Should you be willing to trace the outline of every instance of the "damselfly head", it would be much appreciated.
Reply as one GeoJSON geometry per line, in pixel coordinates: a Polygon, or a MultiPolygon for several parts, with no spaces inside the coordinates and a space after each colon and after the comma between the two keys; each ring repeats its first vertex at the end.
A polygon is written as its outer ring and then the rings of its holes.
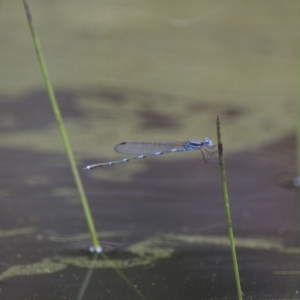
{"type": "Polygon", "coordinates": [[[203,142],[203,146],[208,147],[212,147],[213,146],[212,142],[209,138],[205,137],[207,138],[204,138],[203,142]]]}

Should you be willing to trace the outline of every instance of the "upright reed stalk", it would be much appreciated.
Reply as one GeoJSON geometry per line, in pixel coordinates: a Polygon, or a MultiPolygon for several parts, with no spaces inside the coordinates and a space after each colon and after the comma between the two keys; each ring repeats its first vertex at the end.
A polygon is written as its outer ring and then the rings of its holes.
{"type": "Polygon", "coordinates": [[[222,188],[223,199],[225,208],[226,217],[228,230],[228,234],[229,238],[232,257],[234,272],[237,290],[238,298],[240,300],[242,300],[242,294],[239,273],[237,259],[235,248],[233,229],[232,224],[230,211],[229,200],[227,185],[226,179],[225,166],[223,152],[223,146],[221,138],[220,119],[218,115],[217,120],[217,134],[218,144],[219,162],[221,178],[222,188]]]}
{"type": "Polygon", "coordinates": [[[58,124],[59,129],[62,139],[64,147],[75,181],[78,192],[88,227],[90,234],[93,247],[93,251],[97,252],[101,252],[101,248],[99,244],[96,231],[91,213],[87,199],[84,190],[81,179],[78,172],[72,150],[59,108],[49,76],[43,56],[38,37],[35,31],[31,14],[29,7],[26,0],[23,0],[28,22],[39,64],[50,101],[54,115],[58,124]]]}

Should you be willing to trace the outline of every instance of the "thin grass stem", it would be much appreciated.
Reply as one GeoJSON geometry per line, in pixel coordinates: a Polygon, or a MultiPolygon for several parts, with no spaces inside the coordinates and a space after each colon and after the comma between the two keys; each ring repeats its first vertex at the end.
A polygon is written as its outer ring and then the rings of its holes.
{"type": "Polygon", "coordinates": [[[55,117],[57,122],[64,147],[71,169],[76,185],[81,203],[83,209],[90,235],[93,247],[96,251],[101,250],[98,239],[97,234],[92,216],[79,173],[77,169],[73,153],[59,108],[50,79],[42,52],[38,37],[35,31],[31,13],[27,1],[23,0],[24,5],[34,46],[46,88],[52,108],[55,117]]]}
{"type": "Polygon", "coordinates": [[[229,200],[227,185],[226,179],[225,166],[223,152],[223,146],[221,137],[220,120],[219,116],[217,116],[217,134],[218,144],[219,162],[221,178],[222,188],[223,199],[224,203],[226,216],[228,231],[229,238],[232,257],[234,272],[237,290],[238,300],[242,300],[242,293],[240,281],[238,265],[235,247],[233,229],[230,211],[229,200]]]}
{"type": "MultiPolygon", "coordinates": [[[[298,82],[297,89],[296,106],[296,147],[296,151],[297,169],[297,176],[300,177],[300,55],[298,58],[298,82]]],[[[300,43],[299,46],[298,48],[300,48],[300,43]]]]}
{"type": "Polygon", "coordinates": [[[99,253],[102,258],[111,263],[111,266],[116,272],[134,291],[140,299],[145,300],[146,299],[139,289],[124,275],[122,271],[116,268],[111,260],[106,256],[101,247],[99,243],[91,212],[89,206],[84,190],[81,179],[78,172],[72,150],[63,121],[50,79],[42,53],[39,41],[34,29],[32,18],[28,4],[26,0],[23,0],[24,5],[33,41],[35,49],[47,91],[54,114],[59,127],[59,129],[63,142],[63,143],[69,162],[75,181],[84,213],[90,234],[91,239],[93,247],[92,249],[95,253],[95,254],[99,253]]]}

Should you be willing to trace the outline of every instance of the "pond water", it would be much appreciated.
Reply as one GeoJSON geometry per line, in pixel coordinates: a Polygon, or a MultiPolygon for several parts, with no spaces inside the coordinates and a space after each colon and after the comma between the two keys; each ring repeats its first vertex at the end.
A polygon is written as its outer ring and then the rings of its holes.
{"type": "Polygon", "coordinates": [[[209,138],[216,142],[215,118],[220,114],[232,218],[242,289],[245,299],[300,299],[299,192],[292,182],[296,175],[296,152],[294,112],[298,7],[297,1],[290,1],[288,6],[272,1],[242,3],[199,1],[180,2],[175,5],[171,1],[147,3],[125,2],[100,2],[88,0],[85,5],[66,1],[49,5],[48,1],[30,1],[58,99],[101,243],[114,249],[105,256],[95,256],[82,250],[89,242],[89,235],[73,179],[54,118],[42,83],[21,5],[12,2],[3,4],[2,28],[9,28],[0,33],[3,55],[2,69],[6,75],[0,83],[1,176],[0,197],[0,238],[1,248],[0,271],[0,295],[5,299],[186,299],[236,299],[236,289],[229,245],[218,163],[205,163],[200,151],[170,154],[84,172],[83,167],[89,164],[120,159],[121,155],[113,151],[114,144],[124,141],[165,141],[209,138]]]}
{"type": "MultiPolygon", "coordinates": [[[[96,259],[84,252],[73,250],[72,244],[89,241],[89,237],[70,171],[64,155],[47,154],[34,151],[2,147],[1,154],[4,159],[1,165],[2,178],[1,215],[1,293],[8,299],[167,299],[234,298],[236,293],[223,204],[222,200],[218,164],[204,162],[199,151],[193,158],[181,160],[190,153],[171,154],[175,158],[169,161],[163,156],[90,171],[80,171],[99,233],[100,242],[112,242],[118,245],[116,251],[108,255],[108,261],[101,256],[96,259]],[[129,180],[123,180],[124,173],[130,174],[131,166],[142,164],[147,168],[130,176],[129,180]],[[109,178],[97,178],[98,173],[112,173],[116,180],[109,178]]],[[[231,208],[242,286],[245,297],[270,298],[297,298],[299,285],[299,250],[297,228],[297,190],[289,189],[281,186],[287,175],[293,176],[294,166],[288,162],[293,161],[295,145],[293,137],[288,137],[256,152],[235,153],[226,157],[226,162],[231,208]]],[[[94,160],[87,157],[79,168],[94,160]]]]}

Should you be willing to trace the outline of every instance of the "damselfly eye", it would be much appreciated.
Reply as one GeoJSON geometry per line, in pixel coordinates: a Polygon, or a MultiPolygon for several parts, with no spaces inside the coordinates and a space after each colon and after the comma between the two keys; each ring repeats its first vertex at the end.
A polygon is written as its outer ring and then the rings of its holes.
{"type": "Polygon", "coordinates": [[[212,142],[209,138],[205,138],[204,141],[204,145],[207,146],[212,146],[212,142]]]}

